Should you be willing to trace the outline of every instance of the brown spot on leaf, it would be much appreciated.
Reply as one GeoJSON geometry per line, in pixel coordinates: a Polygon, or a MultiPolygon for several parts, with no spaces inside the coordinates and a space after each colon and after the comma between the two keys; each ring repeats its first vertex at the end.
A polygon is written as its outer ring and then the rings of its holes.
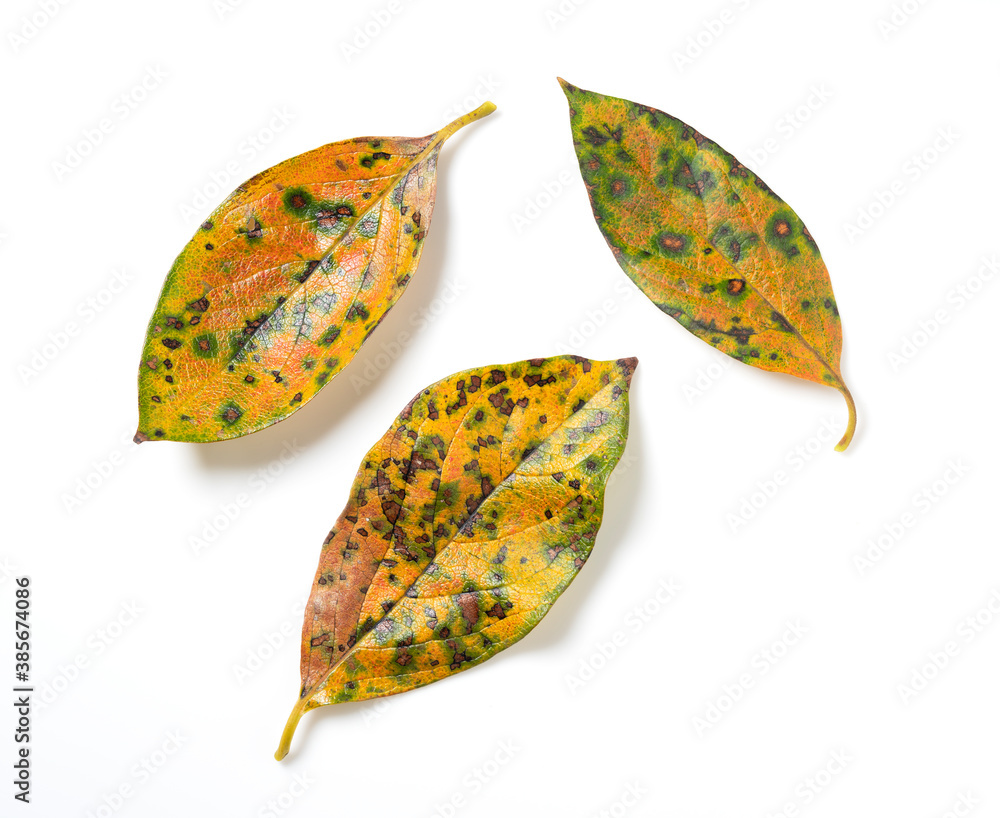
{"type": "Polygon", "coordinates": [[[687,238],[678,234],[670,232],[663,232],[658,238],[658,243],[663,250],[670,253],[676,253],[681,252],[687,247],[687,238]]]}
{"type": "Polygon", "coordinates": [[[463,593],[458,595],[457,600],[457,604],[466,625],[467,632],[472,632],[479,618],[479,610],[477,596],[473,593],[463,593]]]}

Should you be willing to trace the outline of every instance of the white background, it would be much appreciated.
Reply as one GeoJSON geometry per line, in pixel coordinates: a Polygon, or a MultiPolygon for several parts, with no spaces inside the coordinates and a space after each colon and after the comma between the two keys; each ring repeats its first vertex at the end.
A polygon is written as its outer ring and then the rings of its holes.
{"type": "MultiPolygon", "coordinates": [[[[0,263],[4,272],[4,520],[0,621],[12,621],[14,575],[31,575],[35,698],[33,798],[27,809],[0,783],[0,814],[53,816],[614,815],[714,818],[773,814],[944,817],[964,797],[980,816],[1000,815],[1000,620],[985,607],[1000,587],[995,498],[998,445],[995,373],[1000,286],[982,260],[997,257],[998,6],[986,0],[908,1],[889,31],[893,6],[883,0],[682,2],[473,3],[402,0],[389,15],[387,2],[64,2],[13,0],[2,11],[3,198],[0,202],[0,263]],[[304,719],[283,764],[271,757],[298,690],[298,627],[323,537],[342,509],[359,461],[415,391],[455,370],[564,352],[603,359],[637,355],[630,437],[591,562],[534,633],[484,666],[399,698],[316,710],[304,719]],[[363,135],[424,135],[488,96],[500,109],[443,147],[436,211],[421,266],[400,303],[342,375],[293,418],[254,436],[218,444],[130,444],[136,421],[135,377],[145,326],[170,263],[204,217],[238,182],[281,160],[329,141],[363,135]],[[675,113],[749,163],[808,223],[830,268],[845,330],[844,373],[859,402],[860,431],[847,454],[832,451],[847,415],[836,391],[729,362],[657,310],[622,275],[593,223],[569,138],[567,107],[555,77],[675,113]],[[958,650],[916,696],[900,688],[950,641],[958,650]],[[914,523],[867,567],[855,559],[907,512],[914,523]],[[807,630],[790,649],[765,654],[790,625],[807,630]],[[380,12],[388,22],[366,43],[357,33],[380,12]],[[665,606],[654,596],[662,580],[681,588],[665,606]],[[725,693],[746,673],[751,681],[731,707],[725,693]],[[780,469],[788,479],[769,497],[761,493],[780,469]],[[621,644],[609,661],[599,651],[619,631],[621,644]],[[639,629],[633,610],[655,611],[639,629]],[[980,631],[961,625],[982,611],[980,631]]],[[[0,717],[0,763],[11,777],[14,712],[0,717]]],[[[0,686],[13,685],[13,634],[0,643],[0,686]]]]}

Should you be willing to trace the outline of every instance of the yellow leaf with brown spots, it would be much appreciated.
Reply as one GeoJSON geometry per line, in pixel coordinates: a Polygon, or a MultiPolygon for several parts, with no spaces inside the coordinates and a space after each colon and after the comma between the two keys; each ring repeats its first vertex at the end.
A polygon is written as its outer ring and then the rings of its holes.
{"type": "Polygon", "coordinates": [[[649,106],[580,89],[559,79],[569,102],[572,137],[596,222],[620,266],[653,303],[697,337],[746,364],[831,386],[844,394],[849,410],[848,429],[836,448],[840,452],[848,446],[856,429],[856,406],[840,372],[842,338],[840,318],[828,272],[813,237],[795,212],[739,160],[684,122],[649,106]]]}
{"type": "Polygon", "coordinates": [[[331,143],[275,165],[239,186],[208,218],[175,261],[167,277],[148,328],[139,370],[139,422],[135,442],[161,439],[207,442],[242,436],[276,423],[300,408],[345,367],[401,295],[418,263],[434,207],[438,153],[444,141],[460,128],[496,110],[490,102],[423,138],[367,137],[331,143]]]}
{"type": "Polygon", "coordinates": [[[343,513],[324,542],[312,592],[306,607],[302,637],[300,696],[288,720],[275,758],[284,758],[300,716],[316,707],[395,694],[434,682],[478,664],[519,640],[536,625],[586,562],[601,524],[605,483],[624,450],[628,429],[628,388],[637,360],[592,361],[574,355],[463,370],[418,393],[362,462],[343,513]]]}

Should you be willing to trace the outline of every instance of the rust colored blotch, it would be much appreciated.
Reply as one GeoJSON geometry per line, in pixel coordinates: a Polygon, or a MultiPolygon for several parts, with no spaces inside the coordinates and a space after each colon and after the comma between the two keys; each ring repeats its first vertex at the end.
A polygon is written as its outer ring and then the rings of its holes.
{"type": "Polygon", "coordinates": [[[475,593],[463,593],[458,596],[457,601],[460,610],[467,627],[467,631],[471,632],[474,628],[479,618],[479,609],[477,599],[475,593]]]}
{"type": "Polygon", "coordinates": [[[683,250],[685,242],[682,237],[672,234],[667,234],[661,238],[660,242],[664,249],[675,251],[683,250]]]}

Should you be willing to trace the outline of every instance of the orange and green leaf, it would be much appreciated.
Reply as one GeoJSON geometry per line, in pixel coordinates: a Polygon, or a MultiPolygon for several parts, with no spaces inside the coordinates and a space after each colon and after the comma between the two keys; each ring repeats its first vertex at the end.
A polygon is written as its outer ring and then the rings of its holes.
{"type": "Polygon", "coordinates": [[[442,143],[459,128],[496,110],[490,102],[423,138],[367,137],[331,143],[275,165],[242,184],[211,214],[172,265],[148,328],[139,371],[139,424],[135,442],[160,439],[207,442],[247,435],[286,418],[309,400],[344,368],[403,292],[417,266],[431,219],[435,196],[437,159],[442,143]]]}
{"type": "Polygon", "coordinates": [[[569,103],[573,141],[597,224],[622,269],[655,304],[693,334],[743,363],[834,387],[845,395],[849,411],[848,429],[836,450],[846,449],[857,425],[855,404],[840,372],[842,338],[840,318],[827,269],[811,234],[795,212],[739,160],[687,124],[655,108],[581,89],[560,80],[569,103]]]}
{"type": "Polygon", "coordinates": [[[288,721],[275,758],[284,758],[300,716],[315,707],[396,694],[437,681],[480,663],[519,640],[536,625],[586,562],[600,527],[605,485],[625,446],[628,428],[628,390],[636,360],[598,361],[566,356],[465,370],[436,383],[416,395],[363,460],[344,511],[325,542],[302,626],[301,693],[288,721]]]}

